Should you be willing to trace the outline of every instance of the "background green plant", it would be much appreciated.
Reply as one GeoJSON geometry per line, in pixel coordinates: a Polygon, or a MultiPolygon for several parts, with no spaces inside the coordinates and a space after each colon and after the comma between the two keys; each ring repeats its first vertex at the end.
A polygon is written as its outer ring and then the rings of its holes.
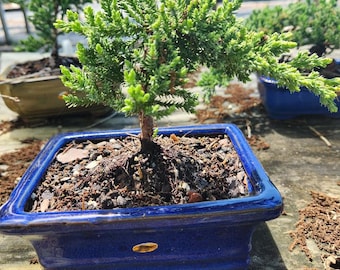
{"type": "Polygon", "coordinates": [[[328,48],[332,50],[340,47],[340,8],[336,0],[311,0],[300,1],[289,4],[287,7],[278,6],[272,7],[266,7],[260,10],[254,10],[250,16],[246,19],[246,24],[249,29],[256,31],[264,31],[267,35],[276,32],[280,33],[286,31],[290,31],[292,34],[292,40],[298,43],[298,45],[311,45],[310,53],[316,53],[320,56],[326,53],[328,48]]]}
{"type": "Polygon", "coordinates": [[[58,57],[58,36],[62,33],[57,30],[54,24],[57,19],[64,19],[67,11],[71,9],[76,12],[80,12],[86,3],[92,3],[92,0],[55,0],[51,1],[47,0],[32,0],[28,1],[22,0],[15,0],[15,2],[28,9],[32,15],[28,19],[34,26],[34,34],[30,35],[27,39],[23,40],[16,46],[16,50],[21,51],[52,51],[52,56],[58,57]]]}
{"type": "Polygon", "coordinates": [[[188,74],[205,65],[211,71],[208,84],[210,89],[219,82],[211,77],[236,78],[242,81],[247,81],[252,73],[256,72],[277,79],[279,86],[285,86],[292,91],[299,91],[301,86],[305,86],[320,97],[320,102],[332,111],[337,110],[334,100],[339,89],[339,81],[324,79],[315,71],[303,75],[298,69],[302,67],[326,66],[331,60],[300,52],[290,63],[278,63],[278,57],[296,46],[296,43],[289,41],[287,34],[274,33],[270,35],[249,30],[234,14],[241,4],[241,0],[225,1],[216,10],[216,0],[161,0],[157,1],[151,0],[101,0],[102,10],[96,13],[91,7],[84,8],[85,20],[81,21],[77,12],[67,11],[67,21],[58,20],[56,26],[63,31],[68,32],[73,31],[87,38],[88,47],[78,43],[77,52],[82,68],[62,68],[62,82],[75,92],[82,91],[87,95],[83,98],[73,95],[64,96],[66,101],[71,106],[98,103],[107,105],[118,111],[122,111],[129,115],[138,115],[140,120],[142,147],[152,141],[154,123],[153,120],[170,114],[178,108],[190,112],[194,111],[198,98],[195,94],[184,88],[188,74]]]}

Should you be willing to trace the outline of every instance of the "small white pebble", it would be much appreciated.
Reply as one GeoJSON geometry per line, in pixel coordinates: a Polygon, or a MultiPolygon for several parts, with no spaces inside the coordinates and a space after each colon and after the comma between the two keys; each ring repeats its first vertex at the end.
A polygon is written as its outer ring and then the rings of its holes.
{"type": "Polygon", "coordinates": [[[117,205],[124,206],[125,205],[127,201],[124,197],[120,196],[118,196],[116,202],[117,200],[117,205]]]}
{"type": "Polygon", "coordinates": [[[87,170],[88,169],[92,169],[96,167],[98,165],[98,161],[94,160],[96,161],[92,161],[86,165],[87,170]]]}
{"type": "Polygon", "coordinates": [[[1,164],[0,166],[0,170],[5,171],[7,170],[9,166],[4,164],[1,164]]]}
{"type": "Polygon", "coordinates": [[[182,180],[179,184],[178,188],[182,190],[184,190],[188,192],[189,190],[190,192],[190,188],[189,184],[183,181],[182,180]]]}
{"type": "Polygon", "coordinates": [[[96,201],[91,200],[87,202],[88,207],[97,208],[98,204],[96,201]]]}
{"type": "Polygon", "coordinates": [[[63,178],[59,180],[62,182],[64,182],[70,179],[70,177],[63,177],[63,178]]]}
{"type": "Polygon", "coordinates": [[[97,146],[106,146],[107,145],[107,141],[104,141],[97,143],[97,146]]]}
{"type": "Polygon", "coordinates": [[[242,172],[238,172],[236,177],[238,177],[236,178],[240,181],[243,181],[245,173],[244,175],[244,172],[240,171],[242,172]]]}
{"type": "Polygon", "coordinates": [[[46,212],[47,208],[48,209],[50,202],[50,200],[48,199],[44,199],[41,204],[40,209],[41,212],[46,212]]]}

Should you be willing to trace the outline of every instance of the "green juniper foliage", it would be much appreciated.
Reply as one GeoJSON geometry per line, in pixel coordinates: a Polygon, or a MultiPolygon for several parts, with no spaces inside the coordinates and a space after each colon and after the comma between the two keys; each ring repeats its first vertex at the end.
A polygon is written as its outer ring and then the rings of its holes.
{"type": "Polygon", "coordinates": [[[298,45],[313,45],[311,52],[315,52],[320,56],[326,53],[326,49],[340,48],[340,8],[336,0],[307,0],[292,3],[285,7],[278,6],[265,8],[260,10],[254,10],[246,21],[246,25],[251,29],[255,31],[263,31],[268,34],[276,32],[291,31],[292,35],[292,40],[298,43],[298,45]]]}
{"type": "Polygon", "coordinates": [[[209,69],[211,70],[204,72],[201,73],[201,78],[198,82],[197,85],[202,87],[203,93],[203,99],[205,103],[209,103],[212,97],[215,92],[215,87],[218,85],[223,86],[227,86],[232,78],[228,77],[227,74],[221,73],[216,71],[212,68],[209,69]]]}
{"type": "Polygon", "coordinates": [[[57,20],[56,26],[66,32],[74,31],[87,38],[88,46],[78,44],[77,53],[83,68],[72,67],[68,69],[62,66],[62,82],[75,92],[80,91],[87,95],[81,98],[75,95],[64,96],[69,105],[100,103],[111,106],[115,110],[124,112],[128,115],[139,115],[142,141],[151,141],[153,133],[153,119],[168,115],[178,108],[192,113],[197,103],[197,96],[184,87],[187,75],[202,66],[207,67],[211,72],[206,85],[220,84],[218,80],[214,80],[211,76],[226,78],[236,77],[242,81],[247,81],[253,72],[269,76],[277,80],[279,85],[288,87],[292,91],[299,91],[299,86],[306,86],[315,94],[320,96],[320,101],[333,112],[337,110],[334,101],[339,85],[333,81],[324,79],[316,72],[301,74],[298,68],[307,66],[311,67],[327,65],[331,60],[301,53],[290,63],[278,63],[278,57],[296,46],[296,43],[289,41],[287,34],[268,34],[248,30],[240,19],[233,14],[241,5],[241,0],[225,1],[216,8],[216,0],[101,0],[101,11],[96,12],[90,7],[86,7],[84,21],[80,20],[78,13],[69,10],[67,14],[68,21],[57,20]]]}
{"type": "Polygon", "coordinates": [[[28,1],[22,0],[15,0],[21,5],[25,4],[28,9],[33,13],[29,18],[30,21],[34,26],[36,34],[34,35],[30,35],[27,39],[20,41],[19,45],[16,48],[16,50],[21,51],[38,51],[36,50],[50,51],[52,48],[52,53],[58,57],[58,44],[57,39],[59,34],[62,34],[55,28],[54,24],[57,19],[64,19],[66,15],[67,10],[72,9],[78,12],[82,9],[84,4],[93,2],[90,0],[55,0],[51,1],[47,0],[32,0],[28,1]]]}

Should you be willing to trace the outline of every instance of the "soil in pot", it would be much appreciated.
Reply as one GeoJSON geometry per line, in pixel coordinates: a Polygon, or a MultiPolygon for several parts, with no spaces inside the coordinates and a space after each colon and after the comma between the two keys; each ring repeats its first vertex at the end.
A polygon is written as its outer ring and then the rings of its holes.
{"type": "Polygon", "coordinates": [[[69,67],[71,64],[80,67],[81,65],[77,57],[72,57],[60,56],[56,61],[53,57],[48,57],[37,60],[24,62],[25,63],[20,63],[13,66],[7,75],[7,78],[15,78],[23,76],[42,77],[46,76],[61,75],[59,66],[62,65],[69,67]]]}
{"type": "Polygon", "coordinates": [[[89,141],[69,143],[61,150],[52,163],[26,206],[26,211],[36,212],[78,210],[106,209],[178,204],[225,199],[248,196],[247,177],[241,162],[228,137],[179,137],[175,135],[168,137],[159,136],[155,140],[160,147],[156,147],[152,155],[140,153],[140,139],[134,135],[123,139],[112,139],[108,141],[93,142],[89,141]]]}

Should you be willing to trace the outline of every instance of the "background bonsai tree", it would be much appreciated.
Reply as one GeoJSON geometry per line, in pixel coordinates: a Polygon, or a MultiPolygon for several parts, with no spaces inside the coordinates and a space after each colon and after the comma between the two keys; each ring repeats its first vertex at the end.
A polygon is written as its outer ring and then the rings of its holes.
{"type": "Polygon", "coordinates": [[[57,19],[64,19],[67,11],[71,9],[77,12],[81,11],[85,3],[92,3],[92,0],[55,0],[51,1],[37,0],[26,1],[22,0],[16,0],[16,3],[23,7],[25,5],[32,14],[29,18],[29,20],[34,26],[35,30],[35,34],[29,36],[26,40],[22,40],[16,48],[19,51],[52,51],[51,53],[52,59],[57,67],[60,66],[58,50],[59,46],[58,41],[58,36],[62,33],[53,25],[57,19]]]}
{"type": "Polygon", "coordinates": [[[267,7],[261,10],[254,10],[246,21],[246,25],[252,30],[257,31],[264,31],[267,35],[276,32],[280,33],[288,31],[292,33],[292,40],[298,43],[299,46],[306,45],[311,45],[310,52],[321,56],[334,49],[340,48],[340,35],[336,33],[340,33],[340,9],[337,3],[337,0],[311,0],[301,1],[292,3],[285,7],[278,6],[272,7],[267,7]]]}
{"type": "MultiPolygon", "coordinates": [[[[216,8],[216,0],[101,0],[101,11],[96,12],[90,7],[85,8],[85,21],[81,21],[77,12],[67,11],[67,21],[58,20],[56,26],[66,32],[73,31],[87,37],[88,47],[78,44],[77,51],[82,68],[73,67],[69,68],[62,67],[62,82],[75,92],[80,90],[86,94],[84,98],[73,95],[64,96],[69,105],[85,105],[95,103],[102,103],[127,114],[139,116],[141,131],[142,151],[150,151],[153,147],[152,138],[154,131],[154,119],[168,115],[178,108],[190,112],[194,110],[199,97],[184,88],[187,75],[202,66],[209,68],[213,76],[236,78],[242,81],[248,80],[251,73],[256,72],[269,76],[277,80],[280,86],[285,86],[292,91],[299,91],[299,86],[305,86],[320,97],[320,102],[332,111],[338,111],[334,102],[340,81],[325,80],[316,70],[303,75],[298,68],[326,66],[331,60],[300,52],[290,63],[278,63],[278,56],[295,47],[296,43],[287,40],[287,34],[255,32],[247,29],[242,21],[236,18],[234,14],[241,4],[242,0],[226,1],[216,8]]],[[[218,84],[218,80],[209,80],[218,84]]]]}

